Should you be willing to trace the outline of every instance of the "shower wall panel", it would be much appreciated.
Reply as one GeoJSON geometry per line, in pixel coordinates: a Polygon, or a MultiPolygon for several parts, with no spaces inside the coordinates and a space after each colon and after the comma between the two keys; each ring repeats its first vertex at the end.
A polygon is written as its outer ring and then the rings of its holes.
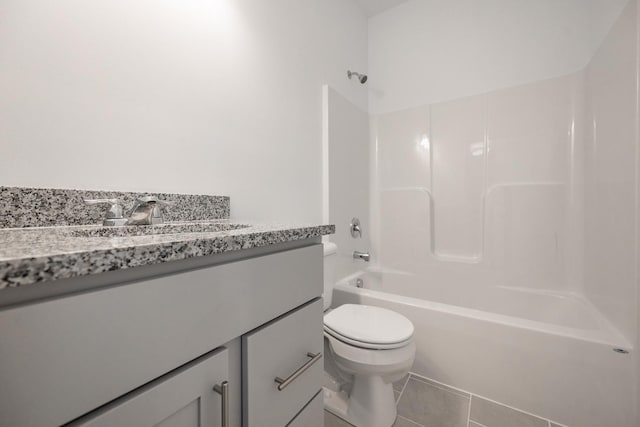
{"type": "Polygon", "coordinates": [[[572,290],[580,285],[569,280],[569,270],[581,268],[579,260],[567,266],[567,252],[574,249],[575,234],[583,230],[569,227],[568,215],[572,213],[570,202],[580,188],[572,185],[573,169],[580,166],[581,159],[572,154],[577,122],[575,103],[580,101],[580,73],[444,103],[381,115],[374,117],[377,149],[378,185],[374,195],[379,203],[380,221],[380,264],[445,282],[471,280],[480,284],[552,290],[572,290]],[[405,235],[404,245],[398,238],[405,235]]]}

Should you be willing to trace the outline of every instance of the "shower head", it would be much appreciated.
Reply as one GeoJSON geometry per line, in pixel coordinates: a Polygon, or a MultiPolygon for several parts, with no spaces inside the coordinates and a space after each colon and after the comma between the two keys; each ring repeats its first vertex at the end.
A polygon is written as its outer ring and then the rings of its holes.
{"type": "Polygon", "coordinates": [[[357,72],[353,72],[349,70],[347,73],[349,79],[353,78],[352,77],[352,76],[356,76],[361,84],[363,84],[367,81],[368,77],[367,75],[358,73],[357,72]]]}

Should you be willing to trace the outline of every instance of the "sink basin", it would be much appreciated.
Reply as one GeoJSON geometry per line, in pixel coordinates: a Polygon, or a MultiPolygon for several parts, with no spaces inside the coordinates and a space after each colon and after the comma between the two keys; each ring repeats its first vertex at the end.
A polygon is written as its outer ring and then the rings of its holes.
{"type": "Polygon", "coordinates": [[[74,237],[125,237],[191,233],[204,233],[221,232],[245,228],[249,227],[249,225],[228,223],[184,223],[182,224],[167,224],[144,226],[124,226],[102,227],[90,228],[71,231],[69,234],[74,237]]]}

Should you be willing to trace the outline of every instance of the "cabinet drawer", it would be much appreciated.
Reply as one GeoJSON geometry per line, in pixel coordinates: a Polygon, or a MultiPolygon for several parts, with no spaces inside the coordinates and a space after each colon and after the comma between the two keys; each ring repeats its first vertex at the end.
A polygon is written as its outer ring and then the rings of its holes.
{"type": "Polygon", "coordinates": [[[324,403],[322,390],[313,398],[313,399],[286,427],[324,427],[324,403]]]}
{"type": "MultiPolygon", "coordinates": [[[[229,380],[228,350],[221,348],[198,359],[107,405],[71,423],[68,427],[117,427],[128,426],[151,427],[192,427],[211,426],[222,427],[222,407],[225,403],[222,398],[222,387],[217,393],[214,389],[215,386],[221,387],[224,382],[229,380]]],[[[227,383],[226,387],[237,387],[240,385],[227,383]]]]}
{"type": "Polygon", "coordinates": [[[322,300],[316,300],[296,310],[281,318],[243,336],[243,366],[245,374],[243,378],[243,389],[244,427],[284,427],[318,392],[322,387],[323,370],[322,353],[323,349],[322,300]]]}

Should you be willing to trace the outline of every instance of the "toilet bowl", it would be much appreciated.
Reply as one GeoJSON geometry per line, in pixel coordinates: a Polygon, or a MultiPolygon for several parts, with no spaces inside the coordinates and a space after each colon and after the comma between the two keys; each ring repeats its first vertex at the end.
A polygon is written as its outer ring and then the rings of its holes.
{"type": "Polygon", "coordinates": [[[332,244],[325,244],[325,311],[324,320],[325,352],[325,370],[339,376],[334,382],[340,387],[325,387],[324,399],[326,409],[357,427],[391,427],[395,421],[397,414],[392,383],[402,378],[409,372],[414,360],[416,348],[413,338],[414,326],[406,317],[387,309],[364,305],[346,304],[330,310],[333,282],[331,257],[338,249],[332,244]]]}

